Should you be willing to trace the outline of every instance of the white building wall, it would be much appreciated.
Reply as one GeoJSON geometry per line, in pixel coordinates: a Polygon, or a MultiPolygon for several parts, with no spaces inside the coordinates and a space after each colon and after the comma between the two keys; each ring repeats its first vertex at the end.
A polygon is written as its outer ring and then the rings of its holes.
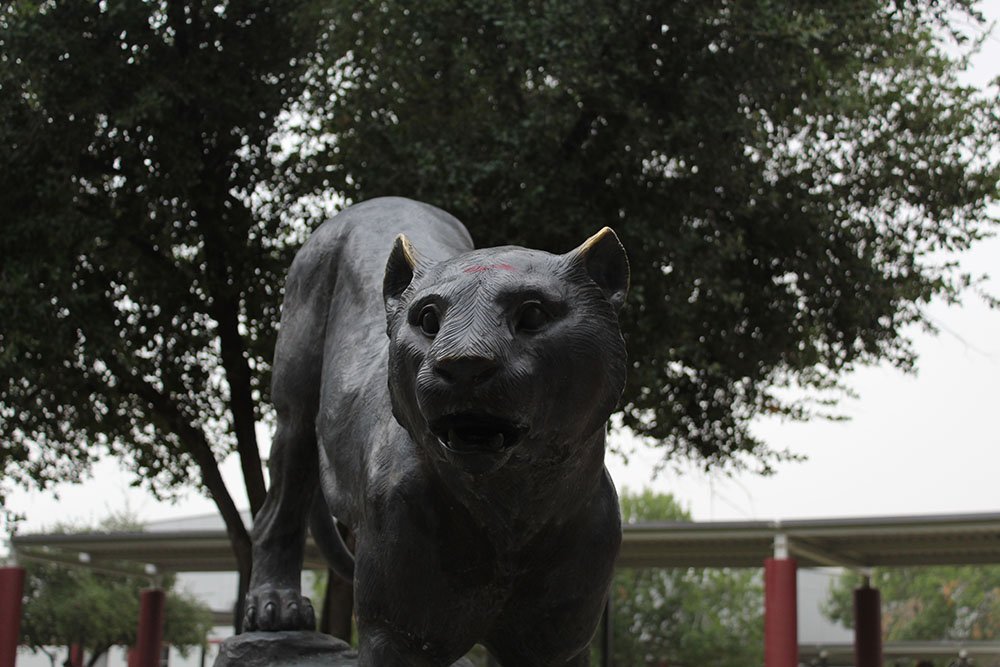
{"type": "Polygon", "coordinates": [[[853,643],[853,631],[830,621],[821,613],[821,604],[826,599],[830,584],[835,579],[844,571],[839,568],[818,568],[814,569],[799,569],[797,575],[798,634],[800,644],[828,645],[838,643],[853,643]]]}

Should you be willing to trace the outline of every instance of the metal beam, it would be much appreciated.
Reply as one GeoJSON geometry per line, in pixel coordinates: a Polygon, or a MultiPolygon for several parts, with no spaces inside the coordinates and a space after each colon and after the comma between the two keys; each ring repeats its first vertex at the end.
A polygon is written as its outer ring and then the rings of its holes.
{"type": "Polygon", "coordinates": [[[815,546],[800,538],[790,539],[788,545],[789,551],[798,558],[805,559],[824,566],[843,567],[857,571],[862,574],[870,573],[871,568],[856,558],[827,548],[815,546]]]}

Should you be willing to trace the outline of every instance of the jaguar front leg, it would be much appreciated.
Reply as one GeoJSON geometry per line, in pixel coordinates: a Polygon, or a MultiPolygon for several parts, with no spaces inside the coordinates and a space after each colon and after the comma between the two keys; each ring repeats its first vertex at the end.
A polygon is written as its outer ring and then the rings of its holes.
{"type": "Polygon", "coordinates": [[[301,572],[305,545],[307,521],[318,484],[317,465],[302,465],[303,457],[317,457],[313,421],[309,416],[295,415],[279,410],[278,426],[272,448],[269,469],[272,482],[263,506],[255,519],[253,533],[253,568],[245,607],[244,630],[252,631],[313,630],[316,624],[315,615],[310,599],[301,594],[301,572]]]}

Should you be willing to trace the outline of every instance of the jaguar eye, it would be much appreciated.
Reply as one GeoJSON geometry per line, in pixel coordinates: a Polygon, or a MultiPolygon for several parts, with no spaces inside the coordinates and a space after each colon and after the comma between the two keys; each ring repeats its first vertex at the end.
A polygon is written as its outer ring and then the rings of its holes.
{"type": "Polygon", "coordinates": [[[529,332],[535,332],[541,329],[548,323],[550,319],[549,315],[538,302],[526,302],[522,306],[518,315],[517,324],[517,329],[529,332]]]}
{"type": "Polygon", "coordinates": [[[432,305],[428,305],[421,310],[418,316],[418,325],[423,333],[430,337],[436,336],[440,329],[440,316],[436,307],[432,305]]]}

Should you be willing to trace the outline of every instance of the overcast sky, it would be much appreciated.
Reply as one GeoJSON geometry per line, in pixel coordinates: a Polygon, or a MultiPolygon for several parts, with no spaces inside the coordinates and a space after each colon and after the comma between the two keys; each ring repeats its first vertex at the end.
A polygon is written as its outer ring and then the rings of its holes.
{"type": "MultiPolygon", "coordinates": [[[[756,432],[777,449],[786,449],[809,458],[804,462],[781,464],[768,479],[749,474],[732,477],[704,473],[683,464],[651,477],[660,454],[648,450],[635,452],[626,467],[619,458],[609,455],[608,466],[618,485],[638,489],[646,486],[676,495],[697,520],[805,518],[1000,511],[1000,315],[970,294],[962,308],[933,303],[928,311],[941,333],[936,336],[911,330],[919,356],[917,375],[907,375],[887,367],[864,369],[847,378],[859,397],[842,402],[841,411],[851,419],[845,422],[786,423],[774,420],[755,423],[756,432]]],[[[191,492],[178,504],[159,503],[129,485],[133,477],[112,460],[95,467],[93,478],[80,485],[64,485],[54,492],[15,492],[9,499],[10,508],[27,516],[20,532],[38,532],[65,520],[92,523],[127,506],[145,520],[215,512],[213,503],[191,492]]],[[[990,292],[1000,296],[1000,239],[988,239],[962,258],[963,268],[971,272],[998,274],[988,285],[990,292]]],[[[988,39],[972,78],[982,85],[1000,74],[1000,35],[988,39]]],[[[237,462],[233,457],[223,465],[226,478],[240,505],[246,506],[237,462]]],[[[1000,3],[990,0],[983,7],[995,19],[1000,17],[1000,3]]]]}

